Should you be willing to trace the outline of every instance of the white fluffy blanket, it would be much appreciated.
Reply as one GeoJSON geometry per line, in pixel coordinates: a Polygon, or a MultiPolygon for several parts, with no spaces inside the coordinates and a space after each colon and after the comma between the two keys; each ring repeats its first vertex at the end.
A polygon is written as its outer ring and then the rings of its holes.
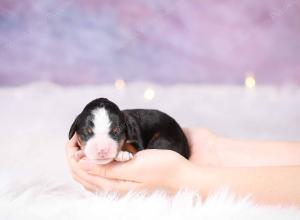
{"type": "Polygon", "coordinates": [[[0,131],[1,137],[0,156],[0,220],[17,219],[153,219],[283,219],[300,219],[300,210],[290,207],[257,205],[248,198],[236,198],[231,194],[224,191],[217,192],[205,201],[190,192],[181,192],[173,198],[168,197],[161,192],[156,193],[149,197],[136,193],[132,193],[121,199],[116,198],[114,194],[106,194],[94,195],[85,191],[75,182],[70,177],[65,159],[64,148],[69,127],[75,116],[87,102],[96,97],[106,97],[112,99],[122,108],[157,108],[167,112],[178,120],[182,126],[204,126],[212,129],[217,132],[234,137],[263,139],[270,138],[274,139],[299,140],[300,136],[300,89],[292,86],[279,88],[271,87],[259,87],[254,90],[246,90],[242,87],[226,86],[221,87],[215,86],[179,85],[170,87],[144,84],[132,84],[127,86],[125,90],[118,91],[112,85],[71,87],[66,88],[51,84],[41,83],[22,87],[8,88],[0,88],[0,131]],[[155,89],[156,95],[152,101],[148,101],[143,98],[143,91],[148,85],[155,89]]]}

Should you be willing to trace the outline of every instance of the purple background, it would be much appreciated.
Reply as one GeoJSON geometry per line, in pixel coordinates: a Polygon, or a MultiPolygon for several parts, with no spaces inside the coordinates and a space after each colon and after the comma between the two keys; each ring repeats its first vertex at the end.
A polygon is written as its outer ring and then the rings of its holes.
{"type": "Polygon", "coordinates": [[[112,82],[119,77],[128,81],[152,81],[165,84],[174,83],[242,83],[248,71],[253,72],[259,84],[300,84],[300,0],[245,0],[241,1],[225,0],[200,1],[196,0],[145,0],[141,1],[115,0],[64,1],[52,0],[39,1],[27,0],[0,0],[0,85],[16,85],[36,81],[49,81],[65,84],[79,84],[112,82]]]}

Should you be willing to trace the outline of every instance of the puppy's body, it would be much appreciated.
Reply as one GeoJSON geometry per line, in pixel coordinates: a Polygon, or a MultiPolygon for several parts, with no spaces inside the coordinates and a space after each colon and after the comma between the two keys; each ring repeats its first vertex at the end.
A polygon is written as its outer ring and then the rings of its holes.
{"type": "Polygon", "coordinates": [[[187,158],[189,157],[189,152],[188,143],[186,138],[182,130],[176,121],[172,118],[166,114],[160,111],[156,110],[136,109],[130,110],[123,110],[126,119],[127,129],[127,140],[135,146],[137,150],[150,149],[167,149],[175,151],[187,158]]]}
{"type": "Polygon", "coordinates": [[[84,152],[88,159],[93,160],[97,163],[103,164],[108,163],[113,160],[124,161],[128,160],[132,158],[132,153],[145,149],[167,149],[175,151],[187,158],[189,157],[189,149],[187,140],[182,130],[176,121],[166,114],[157,110],[135,109],[122,111],[112,102],[104,98],[99,98],[89,103],[77,117],[70,128],[69,139],[77,132],[79,145],[84,152]]]}

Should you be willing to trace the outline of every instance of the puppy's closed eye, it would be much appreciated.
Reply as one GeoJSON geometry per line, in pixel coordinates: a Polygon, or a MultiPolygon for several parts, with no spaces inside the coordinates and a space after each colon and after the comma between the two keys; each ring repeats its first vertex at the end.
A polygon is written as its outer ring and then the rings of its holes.
{"type": "Polygon", "coordinates": [[[117,126],[113,128],[112,131],[115,135],[116,134],[120,133],[120,128],[121,127],[117,126]]]}

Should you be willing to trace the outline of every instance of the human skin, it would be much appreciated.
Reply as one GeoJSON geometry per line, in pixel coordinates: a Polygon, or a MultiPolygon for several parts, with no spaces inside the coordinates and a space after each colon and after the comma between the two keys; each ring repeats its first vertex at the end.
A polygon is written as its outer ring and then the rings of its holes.
{"type": "Polygon", "coordinates": [[[151,191],[157,189],[162,189],[173,194],[182,188],[188,188],[196,191],[204,197],[221,187],[227,187],[236,194],[241,196],[245,196],[250,194],[255,201],[267,204],[283,204],[300,206],[300,154],[300,142],[268,142],[246,141],[230,139],[216,135],[206,129],[198,128],[184,130],[187,136],[191,149],[191,156],[189,161],[175,152],[167,150],[146,150],[138,152],[131,161],[124,163],[115,162],[105,165],[97,165],[90,162],[82,155],[78,155],[77,139],[76,133],[66,146],[68,160],[73,178],[81,184],[88,190],[94,192],[101,190],[108,191],[114,191],[123,194],[131,190],[144,190],[151,191]]]}

